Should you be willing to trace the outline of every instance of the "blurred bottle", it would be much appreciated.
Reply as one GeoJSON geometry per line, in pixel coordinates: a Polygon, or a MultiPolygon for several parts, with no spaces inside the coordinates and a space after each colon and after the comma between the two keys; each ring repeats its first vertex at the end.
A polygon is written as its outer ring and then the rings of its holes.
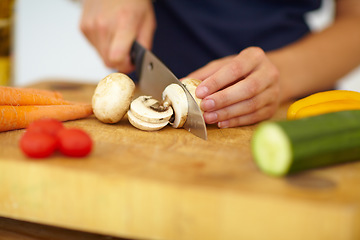
{"type": "Polygon", "coordinates": [[[13,9],[15,0],[0,0],[0,85],[11,85],[11,49],[12,37],[13,15],[13,9]]]}

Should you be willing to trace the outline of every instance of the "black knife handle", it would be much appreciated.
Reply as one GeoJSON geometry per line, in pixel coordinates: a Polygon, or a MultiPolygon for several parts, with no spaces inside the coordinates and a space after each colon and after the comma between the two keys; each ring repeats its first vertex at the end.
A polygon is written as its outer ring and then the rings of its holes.
{"type": "Polygon", "coordinates": [[[142,46],[135,40],[132,46],[130,54],[131,61],[135,66],[135,71],[138,78],[140,78],[141,70],[143,59],[146,49],[142,46]]]}

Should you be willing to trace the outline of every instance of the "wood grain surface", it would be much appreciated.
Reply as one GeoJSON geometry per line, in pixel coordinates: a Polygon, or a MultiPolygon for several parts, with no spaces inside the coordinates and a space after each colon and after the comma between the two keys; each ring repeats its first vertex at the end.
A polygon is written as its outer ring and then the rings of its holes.
{"type": "MultiPolygon", "coordinates": [[[[66,122],[66,127],[80,127],[87,131],[95,142],[94,149],[90,156],[82,159],[68,158],[58,154],[44,160],[32,160],[25,157],[18,148],[18,141],[25,130],[19,130],[0,133],[0,216],[93,233],[125,238],[182,240],[187,239],[284,239],[331,240],[360,239],[360,189],[360,164],[356,162],[318,169],[283,178],[272,178],[261,173],[253,162],[250,145],[251,137],[257,125],[227,129],[219,129],[215,126],[208,125],[208,141],[203,140],[182,129],[166,128],[156,132],[146,132],[133,128],[125,117],[119,124],[110,125],[101,123],[92,116],[86,119],[66,122]]],[[[64,81],[45,81],[32,87],[60,90],[68,100],[90,102],[95,86],[72,83],[64,81]]],[[[273,119],[285,119],[287,105],[283,105],[273,119]]]]}

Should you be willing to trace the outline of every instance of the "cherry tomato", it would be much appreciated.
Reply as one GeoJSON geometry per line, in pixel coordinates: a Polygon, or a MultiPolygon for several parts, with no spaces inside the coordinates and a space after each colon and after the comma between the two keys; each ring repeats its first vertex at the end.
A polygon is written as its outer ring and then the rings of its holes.
{"type": "Polygon", "coordinates": [[[58,143],[56,136],[51,135],[47,133],[41,132],[25,132],[25,133],[21,138],[19,143],[21,149],[26,156],[33,158],[44,158],[48,157],[53,154],[56,149],[57,149],[58,143]]]}
{"type": "Polygon", "coordinates": [[[72,128],[65,128],[61,130],[60,130],[57,135],[59,143],[59,151],[65,155],[72,157],[83,157],[87,155],[91,152],[93,143],[92,144],[92,140],[88,134],[84,131],[80,129],[72,128]]]}
{"type": "Polygon", "coordinates": [[[64,128],[63,124],[62,122],[55,119],[41,119],[33,122],[27,127],[27,130],[33,132],[42,132],[50,134],[55,136],[58,132],[60,130],[64,128]]]}

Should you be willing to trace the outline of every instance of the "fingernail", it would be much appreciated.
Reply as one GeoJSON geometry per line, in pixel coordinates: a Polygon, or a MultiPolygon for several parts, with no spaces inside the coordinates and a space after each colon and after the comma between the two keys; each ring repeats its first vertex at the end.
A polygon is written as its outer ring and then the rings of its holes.
{"type": "Polygon", "coordinates": [[[199,98],[204,98],[207,94],[209,91],[207,87],[203,86],[199,87],[196,89],[196,96],[199,98]]]}
{"type": "Polygon", "coordinates": [[[221,121],[223,122],[219,122],[218,125],[219,128],[228,128],[229,126],[229,121],[221,121]]]}
{"type": "Polygon", "coordinates": [[[202,110],[207,111],[211,110],[215,107],[215,103],[213,99],[207,99],[202,101],[201,106],[202,110]]]}
{"type": "Polygon", "coordinates": [[[206,122],[212,124],[210,123],[215,123],[217,121],[218,117],[217,113],[213,112],[209,113],[205,113],[204,116],[206,120],[206,122]]]}

